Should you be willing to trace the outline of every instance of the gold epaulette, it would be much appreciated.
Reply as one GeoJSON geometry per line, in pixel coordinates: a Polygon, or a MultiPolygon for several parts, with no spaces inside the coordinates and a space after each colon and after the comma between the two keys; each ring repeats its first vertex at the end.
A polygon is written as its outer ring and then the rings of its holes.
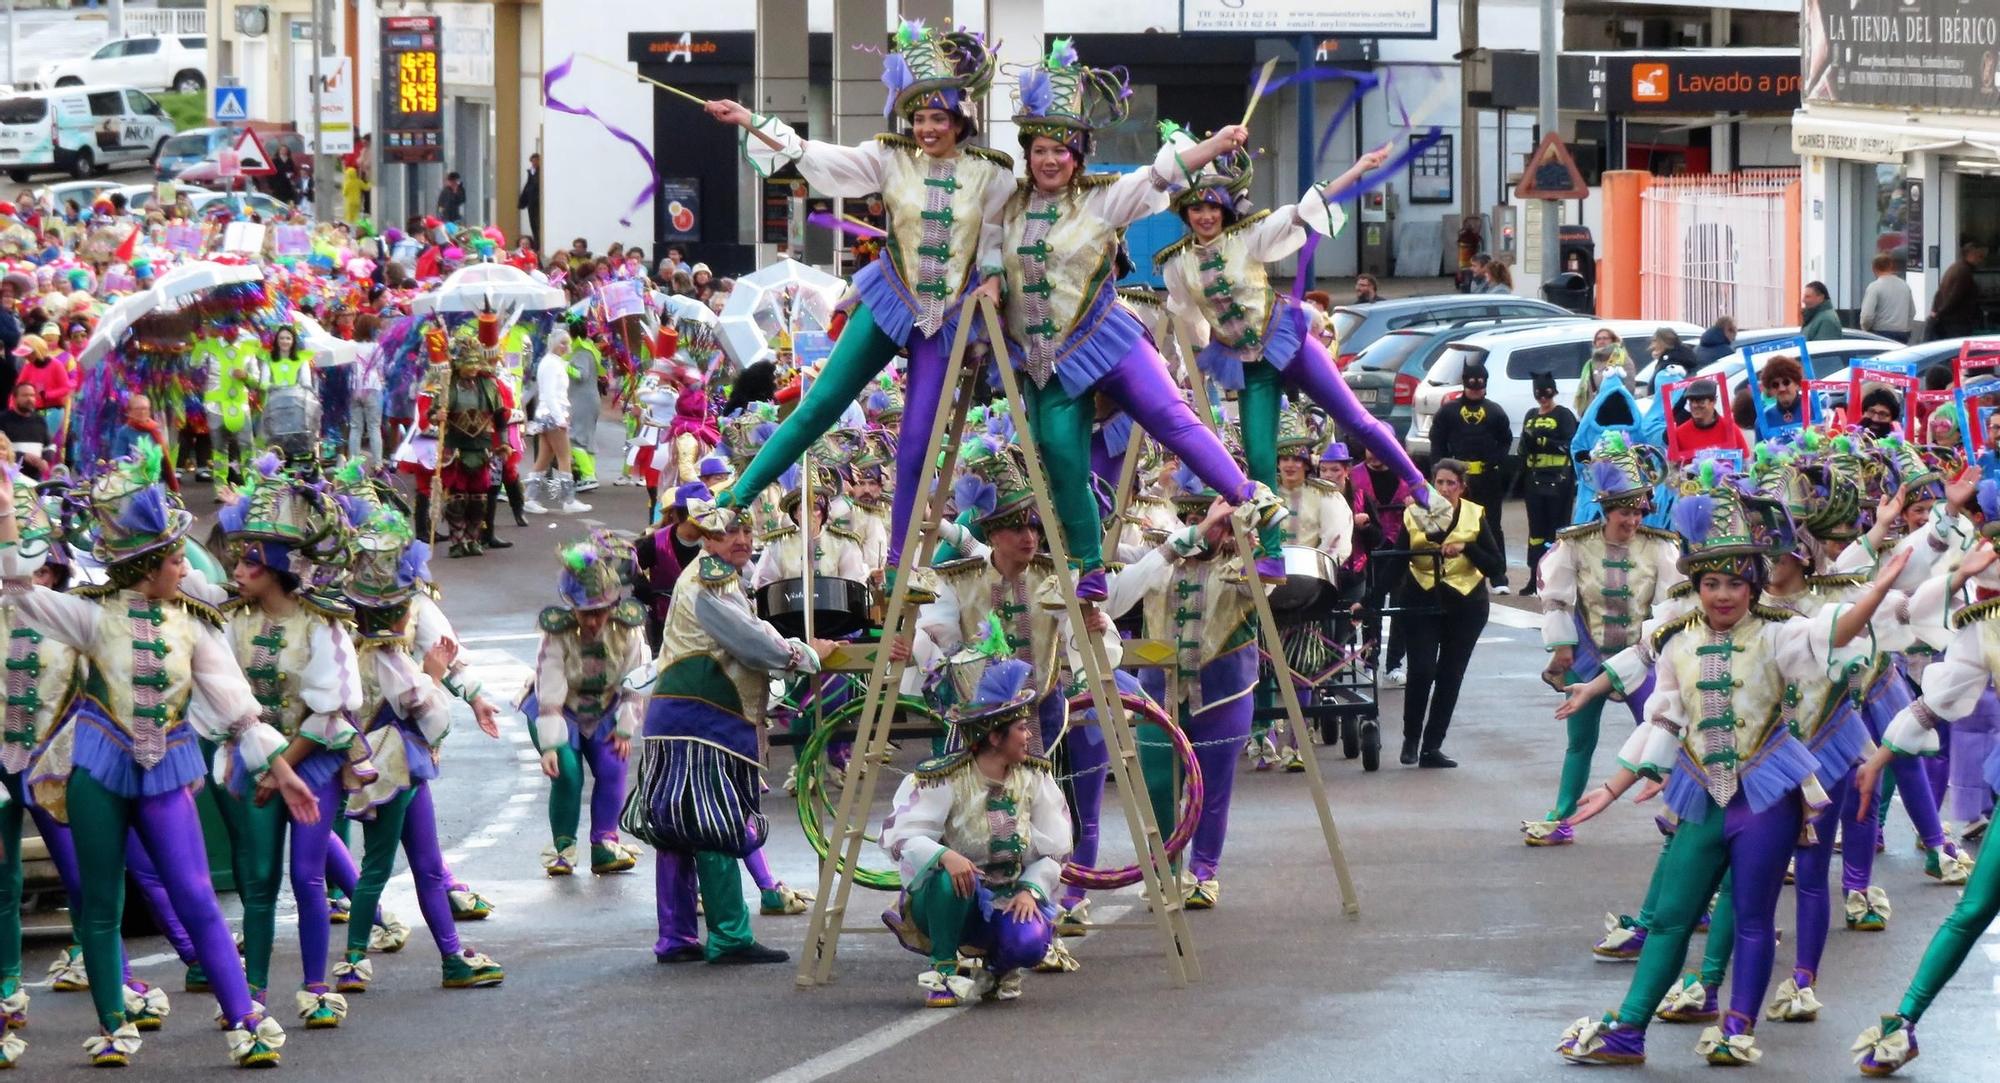
{"type": "Polygon", "coordinates": [[[541,610],[537,619],[538,628],[544,633],[556,635],[568,632],[578,626],[574,610],[561,606],[550,606],[541,610]]]}
{"type": "Polygon", "coordinates": [[[2000,598],[1993,598],[1962,607],[1951,615],[1951,624],[1954,629],[1963,629],[1971,625],[1991,618],[2000,612],[2000,598]]]}
{"type": "Polygon", "coordinates": [[[997,165],[1011,173],[1015,164],[1013,158],[1006,153],[979,146],[965,146],[961,148],[963,152],[997,165]]]}
{"type": "Polygon", "coordinates": [[[1681,542],[1680,536],[1670,531],[1641,524],[1637,529],[1639,534],[1655,538],[1673,545],[1678,548],[1681,542]]]}
{"type": "Polygon", "coordinates": [[[1603,533],[1606,524],[1601,520],[1570,526],[1557,531],[1555,537],[1559,540],[1576,540],[1603,533]]]}
{"type": "MultiPolygon", "coordinates": [[[[1162,266],[1194,244],[1193,234],[1189,233],[1177,241],[1159,250],[1153,257],[1153,262],[1156,267],[1162,266]]],[[[1261,210],[1240,219],[1236,222],[1223,228],[1218,235],[1218,239],[1244,229],[1260,221],[1269,215],[1269,210],[1261,210]]]]}
{"type": "Polygon", "coordinates": [[[645,606],[633,598],[624,598],[613,607],[610,618],[612,622],[628,627],[644,627],[647,614],[645,606]]]}
{"type": "Polygon", "coordinates": [[[1856,573],[1807,576],[1806,581],[1809,589],[1820,590],[1843,590],[1865,585],[1872,580],[1868,575],[1856,573]]]}
{"type": "Polygon", "coordinates": [[[1306,479],[1308,486],[1331,494],[1344,496],[1339,486],[1322,478],[1310,477],[1306,479]]]}
{"type": "Polygon", "coordinates": [[[351,624],[355,617],[355,610],[351,605],[335,597],[316,593],[306,592],[298,595],[297,600],[306,611],[322,618],[343,624],[351,624]]]}
{"type": "Polygon", "coordinates": [[[738,570],[720,559],[704,554],[699,560],[697,574],[698,584],[705,588],[713,590],[724,589],[734,586],[738,579],[738,570]]]}
{"type": "Polygon", "coordinates": [[[173,600],[192,616],[219,630],[228,623],[220,610],[204,602],[182,594],[173,600]]]}
{"type": "Polygon", "coordinates": [[[921,761],[912,772],[922,783],[937,783],[971,766],[974,761],[970,750],[962,749],[921,761]]]}
{"type": "Polygon", "coordinates": [[[1758,603],[1752,606],[1751,611],[1752,615],[1767,621],[1780,622],[1793,619],[1797,615],[1791,611],[1768,606],[1758,603]]]}
{"type": "Polygon", "coordinates": [[[933,565],[932,570],[941,577],[956,577],[975,572],[988,566],[988,558],[981,557],[965,557],[933,565]]]}
{"type": "Polygon", "coordinates": [[[1652,639],[1652,646],[1656,655],[1662,651],[1667,643],[1675,634],[1692,627],[1703,618],[1700,610],[1695,610],[1667,623],[1655,630],[1652,639]]]}

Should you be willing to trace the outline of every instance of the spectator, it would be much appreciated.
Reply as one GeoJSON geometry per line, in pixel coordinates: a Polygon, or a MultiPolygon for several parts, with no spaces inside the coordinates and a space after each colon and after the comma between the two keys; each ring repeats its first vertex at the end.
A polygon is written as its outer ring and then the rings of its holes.
{"type": "Polygon", "coordinates": [[[686,261],[686,254],[684,248],[678,245],[668,245],[661,261],[663,272],[661,276],[663,280],[675,273],[689,273],[690,268],[686,261]]]}
{"type": "Polygon", "coordinates": [[[1626,388],[1631,389],[1636,377],[1636,367],[1615,331],[1608,327],[1601,327],[1593,333],[1591,358],[1580,375],[1578,388],[1573,400],[1573,414],[1580,418],[1595,399],[1606,379],[1613,372],[1619,373],[1626,388]]]}
{"type": "Polygon", "coordinates": [[[23,382],[16,385],[7,410],[0,414],[0,433],[13,445],[16,461],[27,476],[38,482],[46,477],[49,464],[54,457],[50,430],[39,409],[39,395],[34,385],[23,382]]]}
{"type": "Polygon", "coordinates": [[[265,182],[268,193],[274,198],[288,205],[297,203],[299,199],[299,166],[288,145],[280,143],[272,153],[270,162],[271,172],[265,182]]]}
{"type": "Polygon", "coordinates": [[[1490,284],[1489,269],[1493,261],[1492,257],[1483,251],[1474,255],[1471,263],[1469,292],[1476,294],[1485,293],[1486,287],[1490,284]]]}
{"type": "Polygon", "coordinates": [[[1833,308],[1827,288],[1822,282],[1814,281],[1806,285],[1802,293],[1802,333],[1808,341],[1836,340],[1845,337],[1845,331],[1833,308]]]}
{"type": "Polygon", "coordinates": [[[531,234],[522,234],[517,239],[517,247],[505,262],[524,272],[532,272],[540,269],[541,262],[536,250],[535,236],[531,234]]]}
{"type": "Polygon", "coordinates": [[[447,174],[437,199],[436,210],[437,217],[446,223],[461,224],[464,219],[464,210],[467,197],[460,172],[453,171],[447,174]]]}
{"type": "Polygon", "coordinates": [[[1528,576],[1523,595],[1534,596],[1538,590],[1538,564],[1558,531],[1567,526],[1574,497],[1574,477],[1570,449],[1579,422],[1574,413],[1556,402],[1557,385],[1552,372],[1533,373],[1532,386],[1536,409],[1523,420],[1520,445],[1526,477],[1524,489],[1528,530],[1528,576]]]}
{"type": "Polygon", "coordinates": [[[38,393],[37,402],[46,415],[45,422],[50,433],[60,431],[61,419],[73,389],[73,377],[67,365],[56,358],[55,353],[41,336],[26,334],[13,352],[20,364],[17,374],[18,386],[33,386],[38,393]]]}
{"type": "MultiPolygon", "coordinates": [[[[127,403],[123,423],[113,434],[110,445],[110,458],[115,459],[125,458],[134,454],[142,441],[150,441],[160,446],[164,457],[168,451],[161,424],[152,416],[150,398],[143,394],[133,394],[127,403]]],[[[168,463],[162,471],[163,479],[171,491],[179,493],[178,479],[167,455],[168,463]]]]}
{"type": "Polygon", "coordinates": [[[591,255],[588,242],[584,237],[578,237],[573,240],[569,253],[572,263],[587,261],[591,255]]]}
{"type": "Polygon", "coordinates": [[[1505,263],[1495,260],[1489,262],[1485,269],[1487,284],[1480,292],[1490,294],[1504,294],[1511,295],[1513,291],[1513,280],[1510,267],[1505,263]]]}
{"type": "Polygon", "coordinates": [[[1359,274],[1355,280],[1356,304],[1367,304],[1379,300],[1379,290],[1377,281],[1374,276],[1367,274],[1359,274]]]}
{"type": "Polygon", "coordinates": [[[1910,288],[1900,272],[1900,259],[1884,252],[1876,256],[1872,265],[1876,278],[1866,287],[1859,317],[1860,328],[1905,343],[1910,341],[1911,326],[1914,319],[1914,298],[1910,288]]]}
{"type": "Polygon", "coordinates": [[[1672,460],[1677,463],[1691,462],[1699,451],[1707,449],[1734,451],[1740,455],[1745,466],[1749,462],[1750,450],[1737,426],[1721,417],[1718,407],[1718,388],[1712,379],[1701,379],[1688,386],[1682,397],[1690,417],[1674,426],[1670,446],[1672,460]]]}
{"type": "Polygon", "coordinates": [[[1680,338],[1677,332],[1668,326],[1657,329],[1649,345],[1649,351],[1656,364],[1652,387],[1656,389],[1668,383],[1686,379],[1700,366],[1692,351],[1680,338]]]}
{"type": "Polygon", "coordinates": [[[540,182],[541,160],[539,153],[530,154],[526,178],[521,188],[517,202],[517,209],[526,213],[530,224],[529,233],[537,236],[541,236],[541,191],[540,182]]]}
{"type": "Polygon", "coordinates": [[[1432,486],[1450,502],[1449,515],[1441,519],[1416,506],[1405,509],[1405,524],[1412,550],[1437,550],[1442,558],[1413,557],[1404,589],[1410,669],[1403,710],[1404,734],[1400,763],[1428,768],[1451,768],[1457,766],[1441,749],[1473,650],[1487,622],[1490,606],[1487,581],[1505,582],[1505,550],[1495,530],[1497,517],[1468,496],[1468,464],[1442,457],[1433,468],[1432,486]]]}
{"type": "Polygon", "coordinates": [[[1945,270],[1933,299],[1926,328],[1927,338],[1934,340],[1972,335],[1981,330],[1983,321],[1980,306],[1980,292],[1976,276],[1986,260],[1988,252],[1986,244],[1977,240],[1968,240],[1961,246],[1961,259],[1945,270]]]}
{"type": "Polygon", "coordinates": [[[691,278],[696,298],[705,302],[709,299],[714,291],[714,275],[706,263],[696,263],[691,269],[691,278]]]}
{"type": "Polygon", "coordinates": [[[1927,442],[1935,446],[1956,449],[1963,446],[1963,434],[1956,405],[1948,402],[1940,405],[1926,421],[1927,442]]]}
{"type": "MultiPolygon", "coordinates": [[[[1434,458],[1461,460],[1458,475],[1468,498],[1487,510],[1492,531],[1504,554],[1504,533],[1500,518],[1506,489],[1504,468],[1514,440],[1509,419],[1503,407],[1487,398],[1488,372],[1482,363],[1465,364],[1461,377],[1462,397],[1439,408],[1433,422],[1431,444],[1434,458]]],[[[1509,592],[1504,561],[1491,575],[1494,594],[1504,595],[1509,592]]]]}
{"type": "Polygon", "coordinates": [[[344,222],[353,223],[360,222],[370,185],[362,168],[354,165],[343,166],[341,194],[344,222]]]}
{"type": "Polygon", "coordinates": [[[670,291],[673,295],[685,297],[695,297],[695,291],[691,276],[686,270],[677,270],[672,273],[670,291]]]}
{"type": "Polygon", "coordinates": [[[1803,392],[1803,370],[1799,360],[1788,355],[1779,355],[1763,361],[1758,372],[1758,382],[1766,400],[1762,414],[1761,423],[1753,426],[1759,439],[1768,439],[1784,432],[1803,427],[1806,423],[1807,400],[1803,392]]]}
{"type": "Polygon", "coordinates": [[[349,457],[360,459],[371,466],[381,461],[383,456],[383,403],[385,391],[381,349],[376,340],[380,329],[380,318],[374,314],[362,314],[355,323],[354,338],[358,345],[352,366],[351,389],[351,415],[348,436],[349,457]]]}
{"type": "Polygon", "coordinates": [[[1738,331],[1735,320],[1729,316],[1721,316],[1705,330],[1693,352],[1696,366],[1704,366],[1725,357],[1734,352],[1734,344],[1738,331]]]}

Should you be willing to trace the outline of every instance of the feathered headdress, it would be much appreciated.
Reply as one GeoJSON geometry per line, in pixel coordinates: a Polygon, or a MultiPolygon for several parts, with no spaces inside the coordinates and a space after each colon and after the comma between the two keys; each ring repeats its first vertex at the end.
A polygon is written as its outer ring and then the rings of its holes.
{"type": "Polygon", "coordinates": [[[618,554],[594,533],[591,538],[559,548],[558,557],[562,567],[558,581],[558,592],[565,604],[576,610],[591,610],[607,608],[618,603],[623,596],[624,578],[618,554]]]}
{"type": "Polygon", "coordinates": [[[1087,150],[1090,133],[1119,124],[1130,115],[1130,77],[1123,68],[1097,69],[1081,65],[1070,38],[1058,38],[1036,64],[1018,71],[1015,120],[1024,146],[1038,135],[1071,145],[1081,154],[1087,150]]]}
{"type": "Polygon", "coordinates": [[[93,556],[107,566],[133,561],[179,544],[194,519],[160,481],[164,454],[157,443],[141,440],[133,457],[116,462],[93,482],[90,492],[91,512],[97,526],[93,556]]]}
{"type": "Polygon", "coordinates": [[[996,61],[982,34],[969,31],[940,32],[918,21],[905,20],[892,37],[889,52],[885,55],[882,81],[889,92],[884,106],[884,117],[907,117],[923,107],[941,109],[972,120],[975,103],[991,86],[996,61]]]}
{"type": "MultiPolygon", "coordinates": [[[[1213,203],[1238,216],[1248,214],[1250,207],[1249,190],[1254,173],[1254,161],[1248,150],[1240,149],[1221,157],[1192,172],[1182,167],[1183,179],[1187,186],[1175,194],[1171,209],[1181,214],[1198,203],[1213,203]]],[[[1162,143],[1181,152],[1192,150],[1197,142],[1187,130],[1173,120],[1162,120],[1159,126],[1162,143]]]]}

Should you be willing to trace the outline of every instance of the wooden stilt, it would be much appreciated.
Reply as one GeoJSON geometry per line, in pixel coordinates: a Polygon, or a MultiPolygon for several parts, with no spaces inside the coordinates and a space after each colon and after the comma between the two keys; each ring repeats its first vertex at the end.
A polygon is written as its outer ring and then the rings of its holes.
{"type": "MultiPolygon", "coordinates": [[[[1307,729],[1290,668],[1266,592],[1256,589],[1252,594],[1263,648],[1270,659],[1288,721],[1299,744],[1310,791],[1339,887],[1343,913],[1350,917],[1358,916],[1360,908],[1357,894],[1338,834],[1310,733],[1307,729]]],[[[1184,350],[1183,354],[1198,416],[1212,426],[1216,423],[1207,392],[1206,381],[1195,362],[1184,350]]],[[[1237,536],[1239,551],[1246,554],[1254,553],[1256,539],[1238,525],[1237,536]]]]}

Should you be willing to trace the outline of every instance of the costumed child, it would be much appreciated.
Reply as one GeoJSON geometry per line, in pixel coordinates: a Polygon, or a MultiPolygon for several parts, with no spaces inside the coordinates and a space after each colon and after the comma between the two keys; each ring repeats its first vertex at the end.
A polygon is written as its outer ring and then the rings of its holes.
{"type": "Polygon", "coordinates": [[[544,870],[553,877],[573,874],[585,763],[594,781],[590,809],[590,869],[600,875],[633,869],[638,853],[619,838],[618,821],[626,790],[626,760],[643,711],[642,694],[624,687],[624,678],[652,660],[644,634],[645,611],[625,595],[619,555],[597,537],[561,548],[558,588],[563,604],[542,609],[538,622],[541,633],[534,680],[519,706],[530,722],[544,773],[552,779],[548,815],[554,841],[542,856],[544,870]]]}

